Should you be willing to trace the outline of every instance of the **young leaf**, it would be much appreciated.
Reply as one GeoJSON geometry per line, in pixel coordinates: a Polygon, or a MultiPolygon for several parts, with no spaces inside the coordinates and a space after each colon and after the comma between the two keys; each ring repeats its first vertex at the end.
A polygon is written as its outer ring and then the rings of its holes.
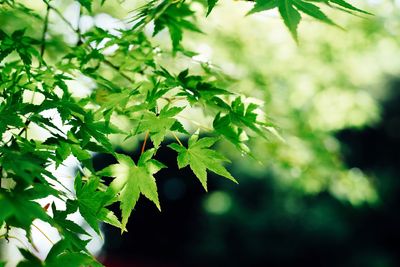
{"type": "Polygon", "coordinates": [[[161,169],[165,167],[163,164],[151,158],[156,150],[151,149],[142,154],[137,164],[128,156],[120,154],[116,154],[118,164],[113,164],[98,172],[98,175],[114,177],[115,178],[111,183],[106,193],[110,195],[117,195],[120,202],[120,206],[122,213],[122,220],[121,227],[122,231],[126,231],[126,226],[128,219],[138,200],[141,194],[143,195],[155,204],[159,210],[161,210],[158,198],[157,187],[155,179],[153,175],[161,169]]]}
{"type": "MultiPolygon", "coordinates": [[[[171,107],[170,109],[168,105],[161,110],[159,116],[151,112],[146,112],[140,122],[139,128],[139,132],[144,132],[149,131],[150,135],[150,139],[151,139],[156,149],[164,139],[166,134],[168,130],[172,129],[172,125],[173,127],[177,121],[174,117],[184,109],[184,107],[171,107]]],[[[183,130],[180,127],[179,130],[183,130]]]]}
{"type": "Polygon", "coordinates": [[[231,162],[219,153],[209,148],[219,139],[217,138],[206,137],[204,138],[198,139],[198,135],[192,135],[188,143],[188,148],[179,145],[175,143],[169,145],[170,148],[178,152],[177,162],[180,169],[186,167],[188,164],[192,170],[197,177],[200,181],[205,190],[207,191],[207,169],[215,173],[231,180],[237,183],[235,179],[226,169],[223,165],[224,162],[231,162]]]}

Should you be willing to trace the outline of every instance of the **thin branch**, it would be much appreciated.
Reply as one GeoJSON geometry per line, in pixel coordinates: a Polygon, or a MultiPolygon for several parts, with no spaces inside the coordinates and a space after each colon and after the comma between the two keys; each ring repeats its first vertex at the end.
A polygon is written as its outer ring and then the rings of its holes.
{"type": "Polygon", "coordinates": [[[104,63],[116,71],[117,71],[117,73],[131,83],[134,83],[134,80],[128,76],[119,69],[121,68],[117,66],[113,64],[113,63],[106,59],[105,58],[102,62],[104,63]]]}
{"type": "Polygon", "coordinates": [[[51,5],[47,2],[45,2],[49,8],[55,12],[60,18],[60,19],[64,21],[71,30],[78,34],[78,29],[75,29],[71,23],[71,22],[68,21],[59,10],[51,5]]]}
{"type": "MultiPolygon", "coordinates": [[[[83,42],[78,23],[78,27],[76,28],[66,19],[60,11],[46,2],[46,3],[50,9],[54,11],[67,25],[71,30],[77,34],[79,39],[77,45],[79,45],[83,43],[83,42]]],[[[107,65],[116,71],[120,75],[124,78],[131,83],[134,83],[134,80],[121,71],[119,67],[113,64],[113,63],[106,59],[105,59],[101,62],[107,65]]],[[[92,47],[88,46],[90,49],[94,49],[92,47]]]]}

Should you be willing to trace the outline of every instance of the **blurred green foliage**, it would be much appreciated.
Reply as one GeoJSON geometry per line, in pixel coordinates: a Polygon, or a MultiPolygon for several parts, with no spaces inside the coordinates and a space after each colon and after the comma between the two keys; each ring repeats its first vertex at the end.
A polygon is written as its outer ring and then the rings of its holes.
{"type": "Polygon", "coordinates": [[[270,119],[277,123],[284,140],[283,142],[264,142],[260,140],[254,142],[251,149],[262,164],[248,160],[237,155],[234,168],[241,173],[272,173],[277,186],[293,188],[298,193],[315,194],[326,191],[344,201],[356,205],[366,203],[377,203],[379,197],[375,189],[375,177],[358,169],[349,169],[343,161],[340,144],[335,136],[338,131],[349,128],[361,128],[376,124],[380,119],[380,110],[379,101],[385,99],[387,92],[387,79],[400,73],[400,61],[394,60],[400,56],[400,49],[398,36],[400,32],[399,15],[399,4],[393,1],[376,1],[364,4],[363,8],[372,12],[374,16],[366,18],[349,17],[334,13],[330,14],[334,21],[340,21],[345,30],[317,23],[313,21],[305,21],[299,30],[300,42],[298,46],[285,33],[276,12],[265,12],[257,15],[245,17],[246,3],[233,6],[227,1],[217,7],[204,23],[203,30],[209,37],[206,42],[196,35],[187,43],[201,51],[198,59],[221,69],[235,79],[232,90],[264,99],[265,112],[270,119]]]}

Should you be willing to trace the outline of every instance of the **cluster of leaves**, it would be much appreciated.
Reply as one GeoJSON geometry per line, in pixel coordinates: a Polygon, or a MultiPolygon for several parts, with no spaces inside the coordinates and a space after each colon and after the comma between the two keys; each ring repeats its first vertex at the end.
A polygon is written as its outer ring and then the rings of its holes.
{"type": "MultiPolygon", "coordinates": [[[[137,10],[127,28],[118,30],[117,35],[95,26],[83,32],[68,21],[51,1],[43,0],[46,12],[42,16],[17,1],[0,1],[0,12],[19,12],[40,19],[43,31],[40,36],[18,28],[18,24],[11,30],[0,30],[0,132],[1,136],[0,157],[1,186],[0,195],[0,238],[11,239],[10,229],[23,229],[32,248],[19,249],[25,259],[17,266],[101,266],[85,248],[91,237],[82,227],[69,219],[69,215],[79,212],[93,230],[100,234],[99,223],[104,222],[120,228],[122,233],[141,194],[150,200],[160,209],[155,174],[165,166],[156,159],[156,151],[163,143],[167,136],[173,136],[177,142],[169,145],[172,153],[177,152],[177,163],[180,169],[189,166],[207,191],[207,170],[236,182],[235,178],[224,168],[224,163],[230,161],[211,147],[220,139],[228,140],[243,153],[250,154],[246,142],[253,133],[265,137],[272,125],[259,119],[259,106],[234,93],[222,88],[214,73],[208,68],[199,73],[193,74],[187,69],[175,74],[163,66],[158,59],[160,55],[173,59],[178,52],[189,59],[194,53],[186,50],[182,44],[184,30],[202,32],[196,25],[195,13],[191,8],[191,2],[180,0],[151,1],[137,10]],[[34,252],[35,248],[32,238],[32,227],[37,228],[35,220],[46,222],[58,231],[60,238],[54,245],[44,260],[37,259],[34,252]],[[51,31],[49,18],[56,17],[75,33],[78,41],[74,44],[64,42],[59,50],[67,52],[54,58],[45,51],[55,33],[51,31]],[[133,138],[143,138],[142,154],[136,162],[128,156],[116,153],[110,141],[110,135],[119,135],[126,139],[133,138]],[[81,171],[75,177],[74,190],[69,189],[49,170],[60,167],[70,155],[79,161],[81,171]],[[212,122],[212,129],[207,129],[207,134],[214,136],[200,138],[196,122],[185,129],[182,117],[191,109],[201,109],[212,122]],[[110,153],[119,162],[96,173],[92,165],[91,153],[110,153]],[[76,96],[70,82],[81,78],[90,79],[95,85],[91,92],[84,96],[76,96]],[[165,29],[169,31],[172,43],[172,49],[160,50],[153,42],[152,37],[165,29]],[[115,125],[116,118],[122,118],[128,121],[130,130],[125,130],[115,125]],[[120,203],[121,218],[117,217],[109,208],[113,203],[120,203]],[[50,111],[61,119],[59,124],[47,115],[50,111]],[[145,31],[152,21],[154,26],[150,37],[145,31]],[[184,145],[178,136],[185,136],[189,138],[188,146],[184,145]],[[49,199],[49,203],[42,207],[37,200],[49,199]],[[55,199],[66,205],[57,207],[51,199],[55,199]],[[146,142],[150,138],[153,147],[146,150],[146,142]],[[105,177],[112,177],[112,182],[108,184],[105,177]],[[115,48],[111,54],[106,51],[111,48],[115,48]],[[40,133],[35,136],[34,129],[40,133]]],[[[299,20],[298,10],[328,22],[309,1],[286,0],[257,1],[251,13],[278,7],[287,26],[294,33],[299,20]]],[[[93,0],[78,0],[81,7],[80,13],[93,14],[93,0]]],[[[318,1],[333,3],[349,10],[358,10],[343,1],[318,1]]],[[[218,1],[208,1],[208,15],[218,1]]],[[[103,5],[104,0],[95,4],[103,5]]]]}

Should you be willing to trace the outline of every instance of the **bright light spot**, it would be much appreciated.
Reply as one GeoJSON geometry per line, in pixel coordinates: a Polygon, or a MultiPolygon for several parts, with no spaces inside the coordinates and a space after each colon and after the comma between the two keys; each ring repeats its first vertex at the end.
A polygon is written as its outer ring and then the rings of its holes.
{"type": "Polygon", "coordinates": [[[375,203],[378,199],[378,195],[373,186],[366,176],[362,172],[362,171],[356,168],[353,168],[339,177],[335,178],[331,187],[331,191],[336,197],[340,199],[347,200],[353,205],[360,205],[366,201],[370,203],[375,203]]]}
{"type": "Polygon", "coordinates": [[[82,98],[88,96],[96,86],[96,83],[90,78],[85,76],[78,73],[74,80],[67,80],[66,83],[71,92],[74,97],[80,97],[82,98]]]}
{"type": "Polygon", "coordinates": [[[205,44],[200,44],[197,48],[198,55],[192,57],[192,59],[199,62],[208,63],[212,57],[213,50],[212,49],[209,45],[205,44]]]}
{"type": "Polygon", "coordinates": [[[232,202],[231,198],[227,193],[223,192],[214,192],[209,194],[204,203],[204,207],[207,212],[217,214],[223,214],[225,213],[231,208],[232,202]]]}
{"type": "Polygon", "coordinates": [[[348,90],[348,91],[332,88],[319,92],[316,96],[313,104],[315,111],[311,116],[311,124],[314,128],[322,130],[336,130],[348,127],[357,127],[373,121],[377,119],[378,110],[376,104],[368,93],[361,91],[357,92],[348,90]]]}
{"type": "Polygon", "coordinates": [[[113,17],[108,14],[104,13],[100,13],[94,17],[95,25],[100,28],[107,31],[112,34],[118,36],[122,35],[121,34],[118,30],[127,28],[125,24],[120,20],[113,17]]]}
{"type": "Polygon", "coordinates": [[[79,25],[80,27],[81,32],[85,33],[86,32],[91,29],[94,25],[94,21],[93,17],[87,15],[83,15],[80,19],[79,25]]]}

